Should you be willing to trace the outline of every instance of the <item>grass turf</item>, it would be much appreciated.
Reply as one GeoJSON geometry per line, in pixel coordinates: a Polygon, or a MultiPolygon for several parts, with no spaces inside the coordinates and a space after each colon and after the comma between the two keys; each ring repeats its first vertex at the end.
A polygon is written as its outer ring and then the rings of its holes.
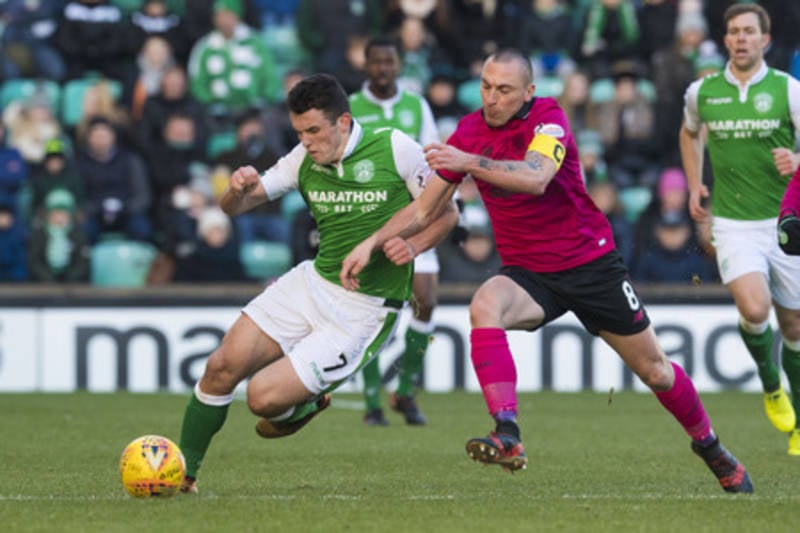
{"type": "Polygon", "coordinates": [[[127,496],[119,482],[117,462],[122,449],[131,439],[146,433],[164,434],[176,441],[187,396],[126,394],[0,395],[0,528],[4,531],[418,531],[742,531],[797,532],[800,521],[800,458],[787,456],[787,437],[774,430],[764,416],[759,395],[732,392],[702,395],[722,441],[747,465],[757,491],[752,495],[728,495],[701,461],[690,452],[688,438],[650,394],[618,393],[610,400],[606,393],[543,393],[520,395],[521,427],[530,467],[514,475],[469,461],[462,447],[468,438],[485,434],[492,426],[480,394],[421,394],[418,401],[429,420],[428,427],[407,427],[399,415],[390,414],[390,427],[364,427],[356,395],[335,394],[332,407],[295,436],[266,442],[254,435],[254,418],[241,400],[233,404],[225,427],[214,439],[199,478],[200,495],[138,501],[127,496]]]}

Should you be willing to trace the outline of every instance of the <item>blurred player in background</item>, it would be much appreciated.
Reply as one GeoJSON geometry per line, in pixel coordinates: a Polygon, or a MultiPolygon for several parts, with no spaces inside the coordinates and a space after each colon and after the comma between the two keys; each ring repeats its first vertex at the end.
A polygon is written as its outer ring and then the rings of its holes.
{"type": "Polygon", "coordinates": [[[794,175],[787,188],[782,200],[779,221],[779,245],[784,252],[789,255],[800,255],[800,169],[794,175]]]}
{"type": "MultiPolygon", "coordinates": [[[[422,145],[439,140],[438,130],[428,103],[422,96],[403,90],[399,87],[397,81],[401,68],[401,61],[398,43],[387,37],[374,37],[367,42],[365,49],[367,78],[361,90],[349,96],[352,115],[364,128],[371,129],[389,127],[401,130],[422,145]]],[[[414,269],[412,306],[414,314],[405,333],[405,347],[400,359],[397,390],[390,396],[390,407],[403,415],[408,425],[426,425],[426,418],[419,409],[413,395],[421,372],[423,361],[434,327],[432,316],[437,300],[439,264],[435,248],[417,255],[414,261],[414,269]]],[[[363,419],[366,424],[382,426],[388,424],[381,407],[381,375],[377,356],[362,370],[366,411],[363,419]]]]}
{"type": "Polygon", "coordinates": [[[800,126],[800,82],[785,73],[768,67],[764,61],[764,52],[770,41],[770,19],[763,7],[753,4],[736,4],[726,10],[723,20],[726,31],[724,40],[730,59],[723,72],[700,79],[689,86],[685,96],[684,123],[680,133],[680,144],[684,167],[689,183],[689,211],[696,222],[706,222],[713,214],[712,233],[721,280],[731,292],[739,314],[739,332],[756,365],[764,393],[763,397],[767,417],[778,430],[790,433],[788,454],[800,456],[800,434],[795,413],[800,409],[800,258],[788,256],[779,247],[774,235],[781,203],[789,178],[797,169],[800,156],[793,152],[796,142],[795,132],[800,126]],[[782,387],[780,369],[773,359],[773,333],[770,323],[770,307],[775,309],[782,339],[781,360],[792,391],[792,401],[782,387]],[[702,181],[704,148],[707,143],[714,178],[711,214],[701,203],[710,193],[702,181]],[[701,129],[704,123],[707,127],[707,141],[701,129]]]}
{"type": "Polygon", "coordinates": [[[421,196],[350,253],[342,266],[342,286],[351,289],[358,286],[358,276],[373,252],[394,236],[412,234],[435,218],[440,206],[447,204],[457,185],[469,174],[475,179],[494,228],[497,248],[503,261],[501,272],[480,285],[470,305],[472,363],[496,428],[487,437],[470,438],[465,447],[470,458],[486,464],[497,464],[512,472],[528,465],[517,421],[516,369],[506,336],[506,330],[535,330],[572,310],[590,333],[600,336],[644,382],[691,437],[691,449],[704,460],[726,492],[753,492],[752,483],[743,465],[721,445],[691,380],[679,365],[671,363],[657,343],[654,329],[632,284],[612,236],[610,225],[586,192],[581,175],[576,145],[565,115],[553,98],[535,98],[530,59],[516,50],[500,50],[485,61],[481,76],[482,109],[464,117],[446,144],[434,143],[425,147],[427,161],[439,176],[431,179],[421,196]]]}
{"type": "Polygon", "coordinates": [[[329,404],[331,392],[371,360],[392,335],[403,303],[410,296],[413,256],[439,242],[455,225],[458,215],[454,204],[424,231],[407,240],[397,239],[373,256],[363,273],[361,287],[354,293],[339,286],[339,274],[344,256],[359,242],[378,229],[396,211],[408,205],[430,175],[421,147],[404,133],[395,130],[365,131],[351,116],[346,94],[334,77],[319,73],[299,82],[288,95],[290,117],[301,143],[272,167],[260,173],[251,166],[240,167],[233,174],[219,204],[228,215],[238,215],[297,188],[303,195],[318,223],[321,245],[315,259],[300,263],[248,303],[208,360],[203,376],[197,383],[184,415],[180,443],[188,467],[182,492],[197,492],[196,475],[213,436],[223,426],[235,387],[248,377],[247,400],[250,410],[260,418],[255,429],[262,438],[282,437],[296,432],[329,404]]]}

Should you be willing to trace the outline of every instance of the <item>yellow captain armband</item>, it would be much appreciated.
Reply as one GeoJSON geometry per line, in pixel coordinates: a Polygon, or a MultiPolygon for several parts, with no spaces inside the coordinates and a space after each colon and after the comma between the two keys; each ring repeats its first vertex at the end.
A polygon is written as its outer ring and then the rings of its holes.
{"type": "Polygon", "coordinates": [[[556,166],[556,170],[558,170],[563,162],[566,151],[563,145],[559,140],[552,136],[540,133],[535,135],[533,139],[528,147],[528,151],[535,151],[552,160],[556,166]]]}

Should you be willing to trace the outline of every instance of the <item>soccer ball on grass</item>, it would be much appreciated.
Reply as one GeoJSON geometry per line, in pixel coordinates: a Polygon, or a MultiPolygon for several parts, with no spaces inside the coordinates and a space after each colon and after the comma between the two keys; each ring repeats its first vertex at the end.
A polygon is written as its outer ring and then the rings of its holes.
{"type": "Polygon", "coordinates": [[[168,438],[157,435],[145,435],[134,440],[126,446],[120,459],[119,466],[122,485],[129,494],[137,498],[158,497],[169,497],[178,492],[185,474],[185,460],[178,446],[168,438]]]}

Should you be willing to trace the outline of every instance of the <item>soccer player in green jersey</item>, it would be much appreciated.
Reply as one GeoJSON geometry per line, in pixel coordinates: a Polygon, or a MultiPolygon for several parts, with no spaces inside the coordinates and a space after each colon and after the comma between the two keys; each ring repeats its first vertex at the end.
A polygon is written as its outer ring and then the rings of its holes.
{"type": "MultiPolygon", "coordinates": [[[[392,127],[403,131],[423,146],[440,140],[438,132],[430,106],[422,96],[401,89],[397,82],[401,67],[399,45],[390,37],[378,36],[370,39],[365,48],[367,78],[361,90],[350,96],[351,113],[356,120],[367,129],[392,127]]],[[[406,423],[413,425],[426,425],[426,419],[419,409],[413,395],[434,326],[432,315],[437,302],[439,262],[434,248],[415,256],[414,262],[413,295],[412,302],[414,313],[405,334],[405,347],[400,359],[397,390],[390,396],[390,407],[404,415],[406,423]]],[[[380,426],[388,424],[383,412],[380,399],[381,377],[377,357],[362,369],[366,410],[363,420],[366,424],[380,426]]]]}
{"type": "Polygon", "coordinates": [[[362,287],[356,292],[345,290],[338,279],[344,258],[348,252],[418,196],[431,173],[419,144],[398,130],[366,131],[351,116],[346,93],[332,76],[317,73],[298,83],[288,94],[289,117],[301,143],[263,173],[248,165],[235,170],[219,203],[225,212],[234,216],[295,189],[300,191],[318,222],[320,242],[317,258],[300,263],[248,303],[207,362],[204,374],[195,386],[184,415],[180,444],[188,466],[182,492],[197,492],[196,475],[213,435],[222,428],[237,385],[247,378],[247,407],[259,417],[255,431],[264,438],[282,437],[296,432],[330,403],[330,392],[373,359],[395,330],[399,310],[410,295],[413,251],[423,251],[435,245],[453,228],[459,216],[453,203],[432,225],[406,240],[397,239],[372,256],[360,279],[362,287]]]}
{"type": "Polygon", "coordinates": [[[730,58],[723,72],[707,76],[690,84],[685,96],[684,121],[680,134],[680,148],[690,190],[689,207],[692,217],[700,223],[713,214],[712,231],[721,278],[732,294],[739,314],[739,331],[749,352],[755,361],[764,392],[765,410],[770,421],[778,429],[789,434],[789,454],[800,456],[800,431],[795,413],[800,409],[800,257],[787,255],[780,249],[775,234],[781,199],[791,176],[798,167],[800,155],[795,153],[795,131],[800,128],[800,82],[783,72],[768,67],[764,60],[764,51],[770,41],[770,17],[763,7],[755,4],[735,4],[727,9],[723,17],[726,32],[723,39],[730,58]],[[771,306],[775,309],[782,339],[781,360],[791,388],[791,401],[782,386],[780,370],[772,358],[773,334],[769,319],[771,306]],[[714,178],[711,213],[701,204],[710,192],[702,183],[702,160],[707,143],[714,178]],[[708,138],[701,129],[704,123],[708,138]]]}

